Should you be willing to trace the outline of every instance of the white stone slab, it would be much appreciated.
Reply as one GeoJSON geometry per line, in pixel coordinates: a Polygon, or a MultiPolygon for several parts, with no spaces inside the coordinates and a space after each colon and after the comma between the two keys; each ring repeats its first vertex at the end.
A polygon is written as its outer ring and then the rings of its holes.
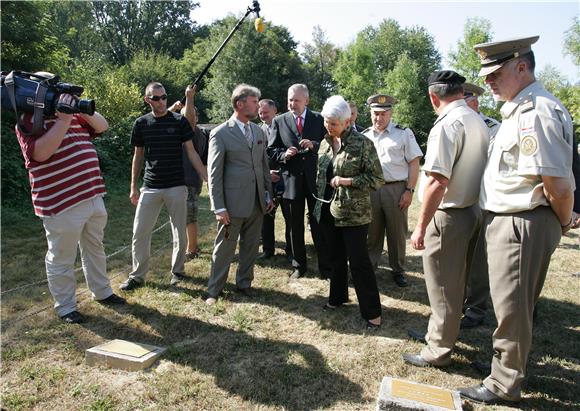
{"type": "Polygon", "coordinates": [[[452,410],[462,410],[461,400],[458,392],[444,389],[434,386],[426,385],[390,377],[384,377],[382,381],[377,401],[376,411],[397,410],[447,411],[452,410]]]}
{"type": "Polygon", "coordinates": [[[86,350],[86,364],[92,366],[101,366],[129,371],[137,371],[145,369],[151,366],[161,355],[167,349],[146,344],[135,343],[117,339],[86,350]]]}

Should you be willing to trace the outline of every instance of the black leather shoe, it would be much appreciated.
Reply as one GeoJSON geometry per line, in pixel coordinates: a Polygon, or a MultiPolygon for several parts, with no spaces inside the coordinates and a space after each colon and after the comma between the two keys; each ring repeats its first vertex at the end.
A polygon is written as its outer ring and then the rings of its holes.
{"type": "Polygon", "coordinates": [[[408,336],[413,340],[421,343],[426,344],[425,333],[423,333],[416,331],[412,329],[409,329],[408,332],[408,336]]]}
{"type": "Polygon", "coordinates": [[[274,257],[274,253],[267,253],[265,252],[258,255],[257,260],[260,261],[264,261],[269,259],[273,257],[274,257]]]}
{"type": "Polygon", "coordinates": [[[483,323],[483,319],[476,319],[468,316],[464,316],[461,320],[460,328],[463,329],[469,329],[478,327],[482,325],[483,323]]]}
{"type": "Polygon", "coordinates": [[[404,273],[398,273],[393,275],[393,279],[396,284],[400,287],[403,288],[408,286],[408,281],[404,273]]]}
{"type": "Polygon", "coordinates": [[[303,274],[299,269],[296,269],[291,273],[290,278],[292,280],[297,279],[303,276],[304,272],[303,274]]]}
{"type": "Polygon", "coordinates": [[[61,317],[60,317],[63,322],[70,324],[75,324],[84,323],[86,320],[84,316],[77,311],[73,311],[61,317]]]}
{"type": "Polygon", "coordinates": [[[123,282],[119,288],[119,289],[123,291],[131,291],[142,286],[144,284],[138,281],[133,278],[128,278],[124,283],[123,282]]]}
{"type": "Polygon", "coordinates": [[[325,303],[322,308],[324,310],[330,311],[335,310],[341,306],[339,305],[335,306],[328,303],[325,303]]]}
{"type": "Polygon", "coordinates": [[[491,405],[496,404],[504,404],[510,402],[503,399],[495,394],[489,390],[482,384],[471,387],[461,388],[457,390],[462,398],[467,399],[479,403],[491,405]]]}
{"type": "Polygon", "coordinates": [[[253,297],[255,293],[254,294],[254,289],[251,287],[241,288],[237,287],[239,288],[236,288],[236,291],[246,297],[253,297]]]}
{"type": "Polygon", "coordinates": [[[430,363],[423,359],[420,354],[411,354],[405,353],[401,355],[403,359],[406,363],[419,367],[427,367],[432,366],[434,365],[430,363]]]}
{"type": "Polygon", "coordinates": [[[104,299],[100,300],[96,300],[100,303],[106,305],[119,305],[126,304],[126,299],[117,295],[113,293],[108,297],[104,299]]]}
{"type": "Polygon", "coordinates": [[[381,326],[381,324],[375,324],[367,320],[366,322],[366,326],[367,330],[376,330],[380,328],[381,326]]]}

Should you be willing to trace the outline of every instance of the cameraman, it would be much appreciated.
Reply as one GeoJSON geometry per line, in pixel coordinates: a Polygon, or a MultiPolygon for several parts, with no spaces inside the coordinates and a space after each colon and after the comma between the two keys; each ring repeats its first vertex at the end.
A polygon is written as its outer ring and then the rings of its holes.
{"type": "MultiPolygon", "coordinates": [[[[126,300],[113,293],[106,271],[106,257],[102,241],[107,214],[102,197],[106,193],[95,148],[91,142],[93,138],[107,130],[108,124],[104,117],[95,112],[92,116],[84,114],[66,114],[77,110],[78,97],[68,94],[60,94],[55,115],[44,118],[43,134],[37,137],[27,136],[16,126],[16,133],[29,175],[34,213],[42,219],[48,245],[45,261],[49,289],[55,301],[55,311],[65,323],[82,323],[85,319],[76,309],[76,281],[74,269],[78,245],[80,249],[84,275],[94,299],[105,304],[124,304],[126,300]]],[[[32,124],[32,114],[25,114],[22,120],[24,125],[30,128],[32,124]]]]}

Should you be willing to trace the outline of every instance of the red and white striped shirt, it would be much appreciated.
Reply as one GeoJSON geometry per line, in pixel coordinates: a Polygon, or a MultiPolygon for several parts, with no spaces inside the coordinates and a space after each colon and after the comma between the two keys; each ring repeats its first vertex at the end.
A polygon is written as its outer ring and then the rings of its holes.
{"type": "MultiPolygon", "coordinates": [[[[82,202],[99,196],[103,196],[106,192],[104,182],[100,170],[98,157],[94,146],[91,141],[96,135],[91,126],[79,115],[75,114],[61,144],[54,154],[47,161],[39,162],[32,159],[36,138],[23,135],[16,127],[16,133],[25,161],[25,166],[29,173],[33,206],[37,216],[43,217],[56,215],[82,202]]],[[[44,123],[44,132],[48,131],[54,124],[57,119],[46,119],[44,123]]],[[[24,123],[29,130],[31,126],[31,115],[27,114],[24,118],[24,123]]]]}

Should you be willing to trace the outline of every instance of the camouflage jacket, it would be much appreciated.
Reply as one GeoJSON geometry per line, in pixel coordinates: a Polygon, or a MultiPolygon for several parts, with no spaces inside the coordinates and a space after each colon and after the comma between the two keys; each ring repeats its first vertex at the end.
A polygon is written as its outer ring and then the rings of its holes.
{"type": "MultiPolygon", "coordinates": [[[[318,157],[317,188],[317,198],[323,198],[327,182],[327,170],[331,161],[333,165],[333,175],[352,179],[352,186],[340,186],[334,194],[330,207],[330,211],[334,218],[336,226],[356,226],[370,223],[371,217],[370,191],[379,188],[384,182],[381,166],[373,142],[363,135],[349,128],[341,135],[341,147],[333,160],[332,138],[327,134],[319,146],[318,157]]],[[[317,201],[314,212],[316,219],[320,221],[322,202],[317,201]]]]}

